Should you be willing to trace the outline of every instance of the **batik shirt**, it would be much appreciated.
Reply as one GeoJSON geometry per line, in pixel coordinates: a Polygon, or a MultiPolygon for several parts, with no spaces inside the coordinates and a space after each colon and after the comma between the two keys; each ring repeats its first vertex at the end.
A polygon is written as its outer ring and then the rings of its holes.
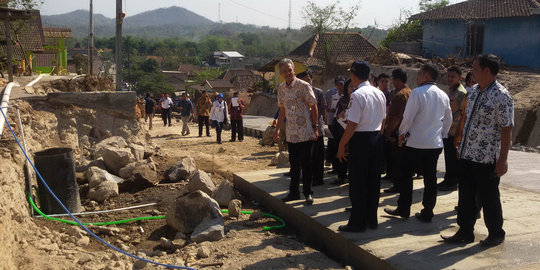
{"type": "Polygon", "coordinates": [[[302,80],[295,78],[289,86],[284,82],[279,86],[278,95],[278,105],[285,108],[285,116],[287,120],[286,125],[286,141],[290,143],[298,143],[311,140],[315,137],[311,114],[310,107],[317,104],[316,98],[310,85],[302,80]]]}
{"type": "Polygon", "coordinates": [[[467,92],[464,86],[460,84],[458,88],[454,90],[450,90],[448,94],[450,101],[450,106],[451,106],[453,122],[448,135],[454,137],[461,121],[461,113],[467,92]]]}
{"type": "Polygon", "coordinates": [[[479,84],[472,87],[467,96],[466,119],[459,150],[460,158],[466,160],[486,164],[494,164],[500,155],[501,141],[501,131],[502,127],[510,127],[514,125],[514,107],[513,100],[508,90],[497,81],[496,81],[484,90],[479,89],[479,84]]]}

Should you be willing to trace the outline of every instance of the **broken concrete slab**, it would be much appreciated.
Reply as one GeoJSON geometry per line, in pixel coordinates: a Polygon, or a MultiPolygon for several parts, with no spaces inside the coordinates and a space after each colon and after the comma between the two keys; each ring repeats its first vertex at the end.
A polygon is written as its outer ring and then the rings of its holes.
{"type": "Polygon", "coordinates": [[[199,191],[192,192],[184,196],[177,198],[170,207],[166,215],[166,221],[168,225],[177,231],[187,234],[192,233],[198,225],[202,223],[204,220],[213,219],[219,219],[223,220],[221,210],[217,202],[204,192],[197,190],[199,191]]]}

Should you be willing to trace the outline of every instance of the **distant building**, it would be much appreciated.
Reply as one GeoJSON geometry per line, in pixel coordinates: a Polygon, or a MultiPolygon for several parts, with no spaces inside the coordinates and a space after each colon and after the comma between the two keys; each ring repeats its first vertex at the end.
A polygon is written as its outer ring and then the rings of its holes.
{"type": "Polygon", "coordinates": [[[226,80],[222,80],[218,79],[219,80],[207,80],[203,83],[190,86],[190,88],[200,92],[204,91],[209,92],[219,92],[217,93],[225,92],[229,92],[233,90],[234,86],[230,81],[226,80]]]}
{"type": "Polygon", "coordinates": [[[423,54],[426,58],[435,56],[444,57],[452,56],[457,57],[466,57],[473,56],[483,53],[491,53],[500,56],[503,62],[509,65],[523,66],[540,68],[540,0],[469,0],[434,10],[413,15],[410,19],[415,20],[422,20],[424,26],[422,44],[423,54]]]}
{"type": "Polygon", "coordinates": [[[263,79],[261,75],[257,72],[253,70],[245,69],[229,69],[223,73],[218,79],[230,81],[233,86],[234,91],[244,92],[250,90],[252,90],[254,85],[263,79]]]}
{"type": "Polygon", "coordinates": [[[204,70],[202,67],[190,64],[183,64],[178,67],[177,71],[181,72],[186,73],[188,77],[190,77],[195,76],[195,72],[199,72],[204,70]]]}
{"type": "Polygon", "coordinates": [[[245,57],[241,54],[235,51],[218,51],[214,52],[210,60],[210,65],[222,67],[223,66],[227,66],[231,68],[243,68],[244,66],[244,59],[245,57]]]}
{"type": "Polygon", "coordinates": [[[50,73],[54,70],[59,74],[66,74],[68,71],[68,54],[67,49],[68,41],[72,36],[71,28],[55,28],[47,27],[43,28],[43,32],[45,40],[45,45],[43,51],[35,55],[33,62],[34,70],[44,73],[50,73]]]}
{"type": "Polygon", "coordinates": [[[257,70],[264,73],[269,72],[275,72],[275,86],[279,85],[283,80],[279,75],[278,62],[285,57],[291,59],[295,64],[295,69],[296,73],[300,73],[309,68],[314,72],[314,83],[320,86],[324,84],[324,78],[320,75],[323,69],[329,68],[325,66],[325,57],[330,54],[335,56],[334,61],[335,66],[330,68],[337,72],[345,71],[354,60],[367,60],[376,53],[377,49],[373,44],[360,33],[356,32],[342,33],[344,32],[327,32],[320,35],[314,35],[286,56],[275,58],[264,66],[257,70]]]}
{"type": "Polygon", "coordinates": [[[188,78],[188,73],[180,71],[161,71],[164,75],[164,80],[173,87],[175,92],[179,92],[187,90],[186,89],[185,83],[188,78]]]}

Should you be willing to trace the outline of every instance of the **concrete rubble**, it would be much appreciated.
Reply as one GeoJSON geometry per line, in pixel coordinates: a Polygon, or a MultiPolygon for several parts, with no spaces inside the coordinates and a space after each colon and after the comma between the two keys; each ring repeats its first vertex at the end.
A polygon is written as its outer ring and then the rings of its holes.
{"type": "Polygon", "coordinates": [[[199,190],[198,190],[176,199],[169,209],[166,215],[166,221],[169,226],[175,230],[186,234],[190,234],[202,223],[206,220],[223,220],[221,209],[216,201],[212,199],[209,195],[199,190]]]}
{"type": "Polygon", "coordinates": [[[190,179],[195,173],[196,171],[196,167],[195,162],[193,158],[187,157],[189,158],[184,158],[170,168],[165,174],[165,179],[171,182],[178,182],[190,179]]]}
{"type": "Polygon", "coordinates": [[[214,191],[212,195],[212,198],[217,201],[219,205],[223,207],[227,207],[230,201],[234,199],[236,195],[233,186],[231,182],[227,180],[223,180],[220,184],[214,191]]]}
{"type": "Polygon", "coordinates": [[[204,192],[209,195],[212,195],[216,187],[210,176],[205,172],[201,170],[197,170],[195,174],[191,177],[187,187],[189,191],[194,192],[192,191],[197,191],[199,190],[204,192]]]}

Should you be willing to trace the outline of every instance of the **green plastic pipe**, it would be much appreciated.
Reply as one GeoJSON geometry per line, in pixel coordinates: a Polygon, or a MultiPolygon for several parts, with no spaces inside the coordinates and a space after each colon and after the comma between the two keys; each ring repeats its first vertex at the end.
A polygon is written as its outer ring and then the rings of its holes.
{"type": "MultiPolygon", "coordinates": [[[[154,220],[165,219],[167,216],[162,215],[160,216],[153,216],[139,217],[121,220],[107,222],[103,222],[83,223],[83,225],[88,226],[88,225],[101,226],[123,224],[136,221],[145,220],[154,220]]],[[[28,199],[34,210],[40,215],[46,219],[54,221],[62,222],[71,225],[79,225],[75,222],[70,220],[66,220],[49,216],[41,211],[36,205],[33,200],[31,194],[28,194],[28,199]]],[[[280,218],[274,215],[267,213],[262,213],[263,216],[269,217],[274,219],[280,222],[280,225],[270,226],[266,226],[261,230],[265,231],[284,228],[286,225],[284,221],[280,218]]],[[[248,211],[241,211],[241,213],[246,214],[251,214],[254,212],[248,211]]],[[[228,210],[220,210],[224,213],[228,213],[228,210]]]]}

